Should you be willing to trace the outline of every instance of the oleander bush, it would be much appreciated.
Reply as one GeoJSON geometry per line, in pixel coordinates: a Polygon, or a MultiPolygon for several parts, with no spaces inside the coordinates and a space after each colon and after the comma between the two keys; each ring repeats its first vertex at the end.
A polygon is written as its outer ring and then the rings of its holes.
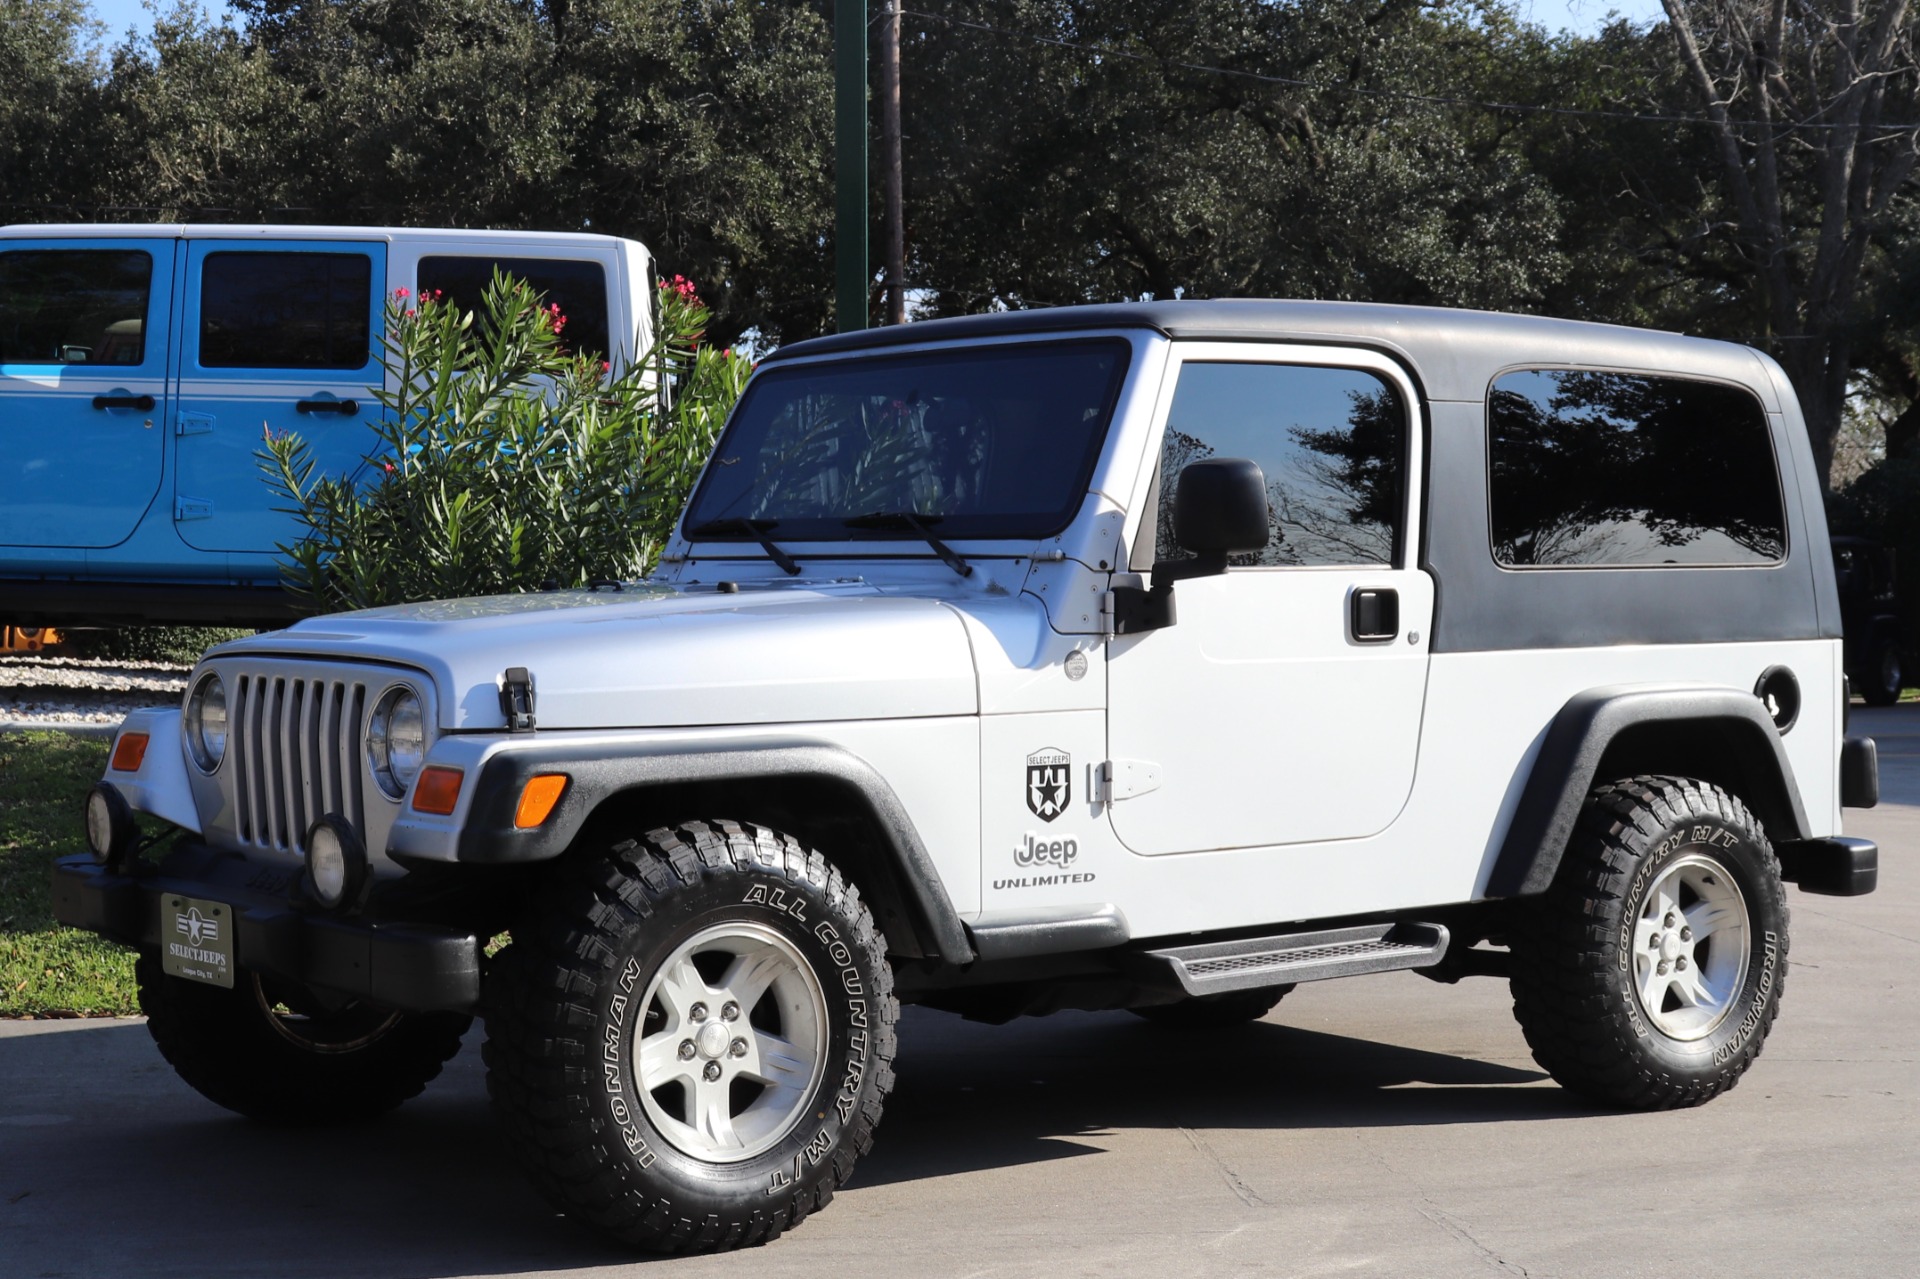
{"type": "Polygon", "coordinates": [[[659,283],[656,336],[629,368],[612,369],[597,356],[568,350],[565,316],[522,281],[496,275],[477,313],[399,289],[387,303],[383,358],[387,384],[371,391],[381,405],[376,444],[359,476],[318,475],[308,445],[297,433],[268,434],[259,456],[266,479],[305,531],[298,542],[280,545],[283,580],[316,612],[425,600],[578,586],[637,578],[650,570],[697,472],[751,371],[748,360],[701,343],[709,312],[685,279],[659,283]]]}

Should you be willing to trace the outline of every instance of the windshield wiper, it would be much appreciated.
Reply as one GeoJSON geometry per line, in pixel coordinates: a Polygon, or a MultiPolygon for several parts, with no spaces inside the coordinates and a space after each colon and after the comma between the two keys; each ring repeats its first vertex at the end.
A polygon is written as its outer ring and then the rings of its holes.
{"type": "Polygon", "coordinates": [[[730,517],[705,521],[686,529],[688,536],[747,534],[757,541],[775,563],[789,575],[799,575],[800,565],[794,557],[779,547],[768,535],[768,531],[777,525],[778,521],[740,517],[730,517]]]}
{"type": "Polygon", "coordinates": [[[966,560],[940,540],[931,530],[930,525],[941,522],[944,517],[936,515],[925,515],[909,511],[876,511],[842,520],[843,526],[858,529],[903,529],[918,534],[943,562],[963,578],[971,576],[973,568],[966,560]]]}

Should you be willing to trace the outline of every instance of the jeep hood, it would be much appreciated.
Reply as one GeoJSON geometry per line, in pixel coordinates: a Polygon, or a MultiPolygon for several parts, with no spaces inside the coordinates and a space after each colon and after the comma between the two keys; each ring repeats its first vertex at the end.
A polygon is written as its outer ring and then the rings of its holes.
{"type": "Polygon", "coordinates": [[[858,582],[743,583],[737,593],[646,583],[619,591],[572,591],[439,601],[331,615],[220,647],[220,657],[279,654],[395,663],[423,670],[435,680],[443,729],[492,729],[504,726],[498,687],[505,669],[525,666],[533,678],[540,730],[741,724],[962,715],[978,712],[977,684],[965,626],[947,602],[923,594],[898,595],[858,582]]]}

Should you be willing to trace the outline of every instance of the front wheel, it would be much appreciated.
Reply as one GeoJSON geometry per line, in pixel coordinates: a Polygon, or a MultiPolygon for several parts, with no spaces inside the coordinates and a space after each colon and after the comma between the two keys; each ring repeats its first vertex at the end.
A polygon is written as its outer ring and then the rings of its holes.
{"type": "Polygon", "coordinates": [[[1789,917],[1776,859],[1760,825],[1739,801],[1711,783],[1668,777],[1637,777],[1598,788],[1590,797],[1553,885],[1526,913],[1512,937],[1514,1011],[1537,1061],[1564,1086],[1603,1103],[1639,1110],[1694,1106],[1731,1087],[1758,1056],[1778,1009],[1785,977],[1789,917]]]}
{"type": "Polygon", "coordinates": [[[495,1109],[533,1182],[556,1206],[622,1241],[665,1252],[718,1250],[767,1241],[826,1205],[870,1145],[892,1077],[897,1007],[883,941],[857,892],[823,856],[774,831],[725,822],[683,824],[596,852],[583,850],[520,926],[489,977],[486,1057],[495,1109]]]}

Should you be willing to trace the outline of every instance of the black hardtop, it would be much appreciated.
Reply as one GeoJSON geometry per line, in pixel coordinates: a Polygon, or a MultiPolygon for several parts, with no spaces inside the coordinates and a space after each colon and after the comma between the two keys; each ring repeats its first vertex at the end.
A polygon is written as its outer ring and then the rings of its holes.
{"type": "Polygon", "coordinates": [[[1398,355],[1429,400],[1480,402],[1497,372],[1518,367],[1581,367],[1658,372],[1728,381],[1750,387],[1770,410],[1778,411],[1777,385],[1764,355],[1740,344],[1630,327],[1498,312],[1354,302],[1250,299],[1215,299],[1057,307],[945,318],[820,337],[784,346],[767,357],[768,363],[831,354],[872,352],[909,344],[1132,329],[1151,331],[1175,340],[1280,341],[1371,346],[1398,355]]]}

